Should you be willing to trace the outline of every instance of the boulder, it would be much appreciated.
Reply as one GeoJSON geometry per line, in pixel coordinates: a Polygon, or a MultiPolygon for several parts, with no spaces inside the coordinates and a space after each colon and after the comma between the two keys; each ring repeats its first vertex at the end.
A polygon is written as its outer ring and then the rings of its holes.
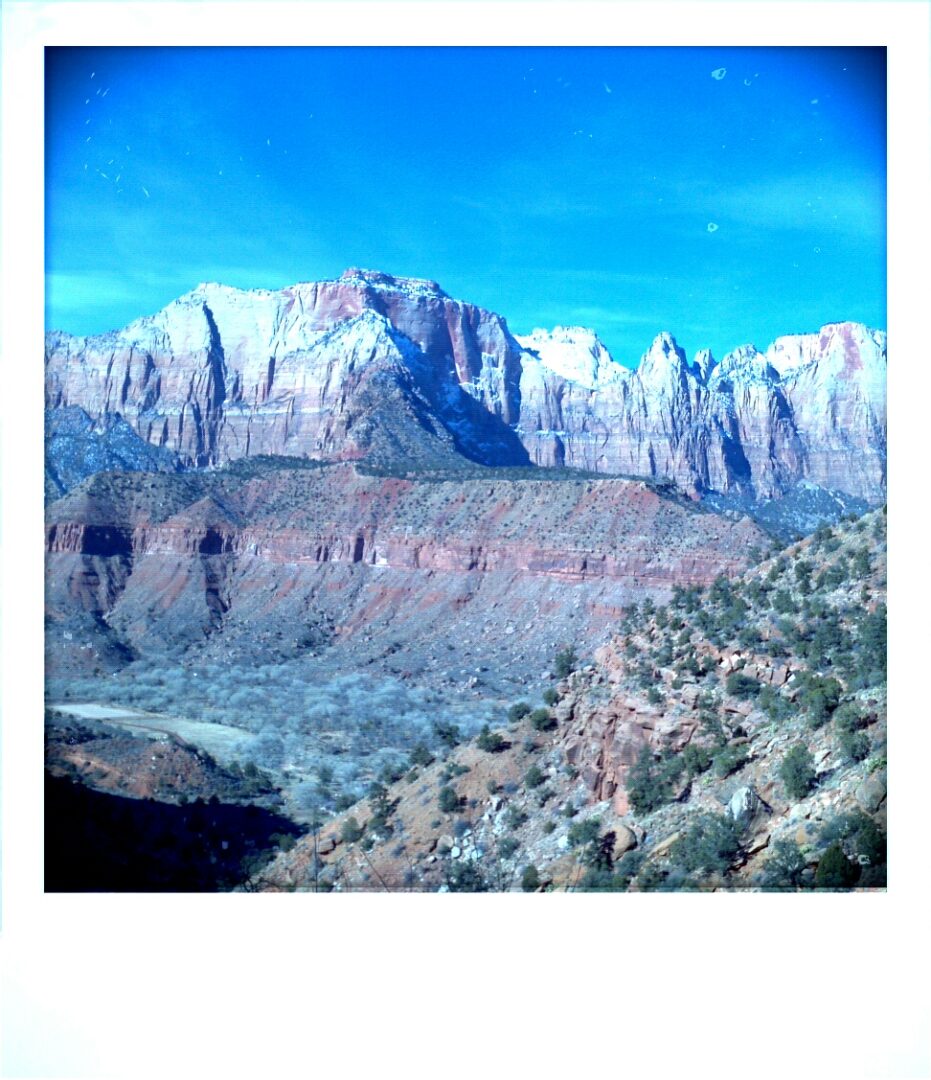
{"type": "Polygon", "coordinates": [[[628,851],[637,847],[637,838],[633,830],[626,825],[620,824],[614,828],[615,838],[612,853],[613,860],[617,860],[621,857],[628,851]]]}
{"type": "Polygon", "coordinates": [[[875,813],[886,799],[887,785],[887,779],[885,770],[878,770],[863,780],[855,791],[855,799],[864,811],[871,813],[875,813]]]}
{"type": "Polygon", "coordinates": [[[751,786],[741,786],[734,791],[728,803],[728,812],[732,818],[740,827],[745,828],[751,823],[763,806],[762,801],[751,786]]]}

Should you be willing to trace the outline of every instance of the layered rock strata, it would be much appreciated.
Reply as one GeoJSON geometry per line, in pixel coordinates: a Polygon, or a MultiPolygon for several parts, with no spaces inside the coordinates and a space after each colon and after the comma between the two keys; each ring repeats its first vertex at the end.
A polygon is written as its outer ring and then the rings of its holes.
{"type": "Polygon", "coordinates": [[[690,363],[670,334],[659,334],[634,371],[614,361],[591,330],[564,327],[516,338],[499,315],[451,298],[432,282],[351,269],[334,281],[300,284],[277,291],[245,291],[203,284],[159,312],[106,335],[84,339],[53,331],[46,341],[46,399],[50,409],[78,406],[96,421],[118,414],[147,442],[175,453],[188,465],[208,466],[255,454],[290,454],[330,460],[364,457],[434,464],[460,456],[487,464],[568,466],[606,473],[668,478],[687,491],[740,491],[762,499],[777,496],[804,480],[877,503],[885,499],[885,334],[852,322],[827,325],[819,333],[780,338],[764,353],[745,345],[718,363],[704,350],[690,363]]]}

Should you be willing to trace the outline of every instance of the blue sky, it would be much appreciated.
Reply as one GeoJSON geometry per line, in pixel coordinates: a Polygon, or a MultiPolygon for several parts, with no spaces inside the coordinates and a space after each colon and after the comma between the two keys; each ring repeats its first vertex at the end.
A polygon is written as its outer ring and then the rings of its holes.
{"type": "Polygon", "coordinates": [[[336,276],[351,265],[437,280],[450,295],[499,311],[516,334],[561,323],[591,326],[618,360],[634,365],[657,332],[668,329],[689,352],[709,346],[718,357],[743,342],[763,347],[780,334],[815,330],[827,322],[852,319],[885,328],[885,52],[879,48],[327,48],[59,48],[46,50],[46,224],[47,326],[79,333],[103,332],[155,311],[202,280],[265,289],[336,276]]]}

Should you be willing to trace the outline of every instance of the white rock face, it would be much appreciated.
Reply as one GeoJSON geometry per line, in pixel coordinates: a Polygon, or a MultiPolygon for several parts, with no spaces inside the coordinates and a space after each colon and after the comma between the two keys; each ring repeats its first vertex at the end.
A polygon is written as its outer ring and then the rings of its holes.
{"type": "Polygon", "coordinates": [[[608,351],[593,331],[582,327],[566,327],[558,326],[551,331],[536,329],[529,335],[515,337],[522,347],[545,368],[580,387],[591,390],[601,389],[607,383],[622,380],[629,376],[629,370],[613,360],[608,351]]]}
{"type": "Polygon", "coordinates": [[[366,451],[358,439],[360,415],[370,416],[375,373],[391,380],[411,416],[444,443],[488,464],[531,462],[674,480],[687,490],[744,491],[759,497],[774,497],[803,480],[879,503],[885,498],[886,410],[886,334],[855,323],[830,324],[817,333],[781,337],[764,351],[744,345],[718,362],[704,349],[690,362],[669,333],[658,334],[634,371],[616,362],[591,329],[561,327],[514,338],[501,316],[449,297],[435,282],[352,269],[334,281],[300,283],[281,290],[239,290],[212,283],[200,285],[156,314],[135,321],[121,331],[86,339],[51,331],[46,339],[46,400],[50,408],[77,404],[95,419],[119,412],[146,441],[169,448],[194,465],[217,464],[246,454],[277,453],[354,457],[366,451]]]}

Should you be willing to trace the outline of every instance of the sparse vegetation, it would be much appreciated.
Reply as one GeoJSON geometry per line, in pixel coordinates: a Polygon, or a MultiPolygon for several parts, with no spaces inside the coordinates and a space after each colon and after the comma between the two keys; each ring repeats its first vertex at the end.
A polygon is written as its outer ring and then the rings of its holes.
{"type": "Polygon", "coordinates": [[[807,747],[802,744],[796,744],[786,754],[780,768],[780,775],[788,796],[793,799],[801,799],[808,795],[814,785],[816,774],[812,757],[807,747]]]}

